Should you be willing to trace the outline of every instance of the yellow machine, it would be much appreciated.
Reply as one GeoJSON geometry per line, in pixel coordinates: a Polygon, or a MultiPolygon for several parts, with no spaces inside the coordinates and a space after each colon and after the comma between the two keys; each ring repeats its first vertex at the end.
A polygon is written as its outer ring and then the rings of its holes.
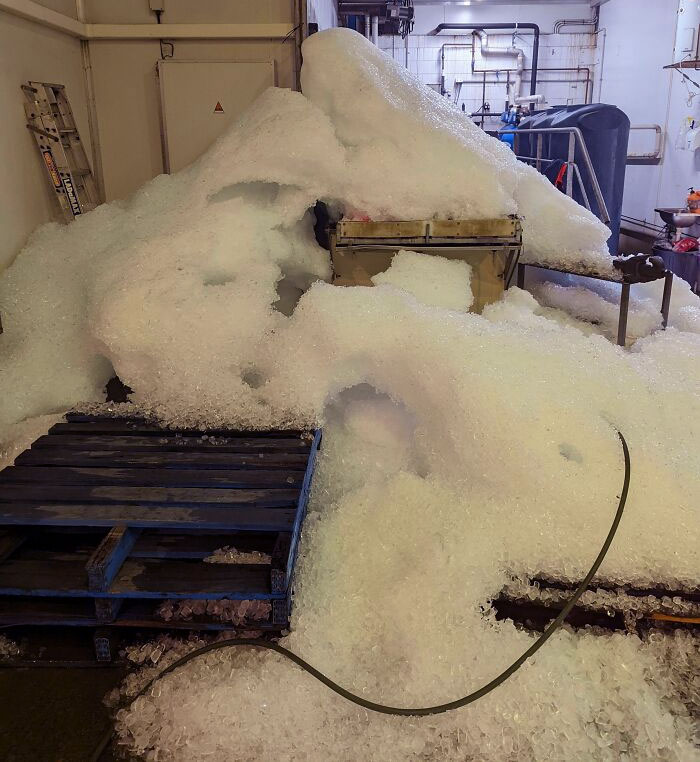
{"type": "Polygon", "coordinates": [[[334,276],[334,284],[341,286],[359,285],[373,286],[371,277],[388,269],[396,252],[405,249],[467,262],[472,268],[471,284],[474,297],[472,312],[480,313],[484,306],[498,300],[511,282],[520,256],[522,245],[521,223],[516,216],[494,219],[466,220],[361,221],[343,220],[330,227],[330,247],[334,276]]]}

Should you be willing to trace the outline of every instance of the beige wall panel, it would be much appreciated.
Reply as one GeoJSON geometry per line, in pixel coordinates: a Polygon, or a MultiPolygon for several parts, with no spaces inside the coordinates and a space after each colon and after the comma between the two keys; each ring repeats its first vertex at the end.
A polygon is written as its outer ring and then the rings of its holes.
{"type": "Polygon", "coordinates": [[[24,97],[19,86],[27,80],[44,81],[65,84],[82,139],[89,157],[91,157],[84,81],[79,40],[6,13],[0,12],[0,113],[3,117],[0,132],[0,165],[3,169],[0,193],[0,269],[4,269],[16,255],[34,228],[47,221],[61,218],[60,212],[47,181],[36,143],[27,129],[23,107],[24,97]]]}
{"type": "Polygon", "coordinates": [[[63,14],[75,19],[77,19],[76,0],[32,0],[43,7],[44,7],[63,14]]]}
{"type": "MultiPolygon", "coordinates": [[[[145,182],[163,171],[160,130],[159,89],[156,77],[156,67],[160,54],[158,41],[95,41],[90,43],[93,69],[106,198],[111,200],[128,196],[145,182]]],[[[194,41],[185,40],[175,42],[175,60],[250,61],[275,60],[278,86],[294,87],[294,42],[241,40],[232,41],[220,40],[194,41]]]]}

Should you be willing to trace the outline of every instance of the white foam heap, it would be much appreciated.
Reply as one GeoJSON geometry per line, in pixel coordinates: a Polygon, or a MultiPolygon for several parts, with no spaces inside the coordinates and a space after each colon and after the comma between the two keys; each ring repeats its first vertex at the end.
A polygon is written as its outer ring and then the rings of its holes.
{"type": "MultiPolygon", "coordinates": [[[[523,216],[528,257],[610,271],[603,226],[430,90],[354,32],[334,30],[312,36],[304,45],[303,95],[271,88],[199,161],[177,175],[155,179],[127,202],[103,206],[67,227],[41,228],[0,282],[5,334],[0,339],[3,425],[95,398],[113,370],[136,391],[135,399],[171,422],[198,421],[246,426],[324,424],[324,443],[299,562],[293,631],[285,643],[344,686],[376,701],[423,706],[455,698],[487,682],[529,646],[532,636],[494,618],[487,604],[512,578],[538,574],[576,581],[590,567],[611,522],[623,478],[616,428],[624,432],[633,455],[632,484],[623,524],[601,572],[607,580],[689,587],[698,582],[700,363],[696,297],[676,284],[671,329],[646,336],[625,352],[598,333],[608,329],[606,299],[589,291],[581,301],[546,286],[542,304],[516,288],[480,316],[468,314],[449,280],[466,287],[468,271],[404,252],[374,288],[329,286],[328,254],[314,243],[309,209],[321,198],[354,217],[393,218],[523,216]]],[[[400,719],[369,714],[345,702],[274,655],[214,653],[181,669],[119,717],[119,731],[130,748],[152,760],[557,760],[691,760],[688,682],[697,643],[690,636],[640,640],[635,636],[561,632],[505,686],[468,708],[436,718],[400,719]]],[[[640,322],[639,337],[659,326],[640,322]]]]}

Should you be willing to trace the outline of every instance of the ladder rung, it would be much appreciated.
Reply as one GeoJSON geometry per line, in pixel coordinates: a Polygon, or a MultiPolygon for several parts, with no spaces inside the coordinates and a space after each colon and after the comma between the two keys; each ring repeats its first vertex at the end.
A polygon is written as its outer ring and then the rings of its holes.
{"type": "Polygon", "coordinates": [[[72,133],[76,133],[78,129],[74,128],[67,128],[63,129],[59,129],[59,132],[62,134],[72,133]]]}
{"type": "Polygon", "coordinates": [[[80,176],[86,176],[91,174],[90,169],[82,168],[76,168],[70,170],[72,174],[80,176]]]}

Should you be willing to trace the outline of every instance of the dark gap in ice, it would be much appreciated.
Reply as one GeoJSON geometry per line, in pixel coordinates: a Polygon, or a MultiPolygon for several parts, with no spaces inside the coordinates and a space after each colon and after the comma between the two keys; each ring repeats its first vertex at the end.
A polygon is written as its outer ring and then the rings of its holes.
{"type": "Polygon", "coordinates": [[[296,284],[295,280],[286,275],[277,283],[276,289],[278,298],[272,305],[272,308],[288,317],[292,315],[300,299],[305,291],[296,284]]]}
{"type": "Polygon", "coordinates": [[[243,382],[253,389],[258,389],[266,383],[267,379],[263,373],[256,368],[253,367],[248,369],[241,374],[241,378],[243,382]]]}
{"type": "Polygon", "coordinates": [[[226,285],[235,281],[235,276],[220,273],[218,274],[212,274],[206,277],[202,284],[205,286],[221,286],[226,285]]]}
{"type": "Polygon", "coordinates": [[[559,446],[559,452],[565,459],[579,463],[583,463],[583,457],[579,450],[573,445],[569,443],[561,443],[559,446]]]}

